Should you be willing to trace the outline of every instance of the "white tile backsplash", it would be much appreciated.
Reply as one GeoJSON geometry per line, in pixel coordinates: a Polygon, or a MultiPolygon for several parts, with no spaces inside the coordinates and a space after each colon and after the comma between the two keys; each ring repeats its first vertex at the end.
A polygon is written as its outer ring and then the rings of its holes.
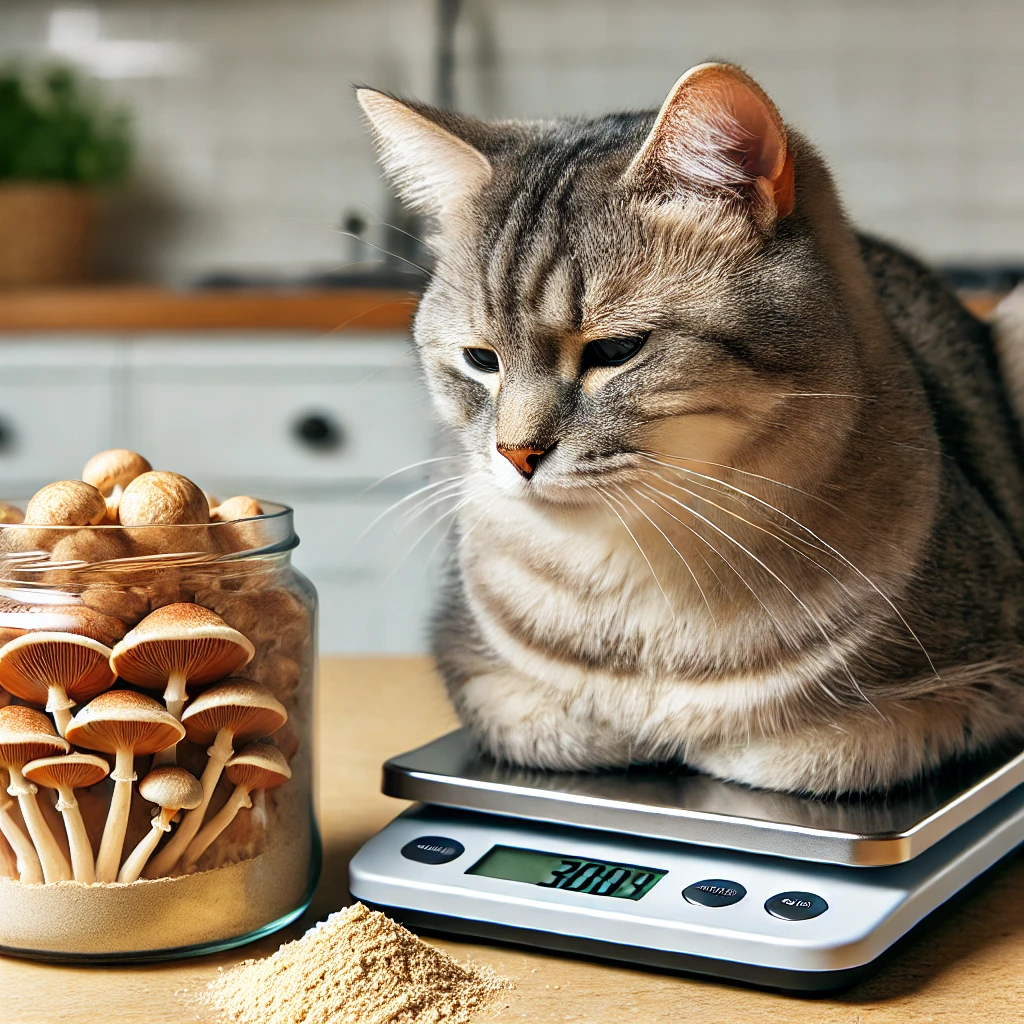
{"type": "MultiPolygon", "coordinates": [[[[489,117],[542,117],[657,105],[681,71],[710,56],[739,60],[772,92],[786,119],[814,139],[829,159],[854,220],[939,260],[1024,259],[1024,193],[1017,170],[1024,153],[1024,62],[1021,58],[1024,7],[1016,0],[632,0],[465,0],[457,40],[457,99],[461,108],[489,117]]],[[[111,80],[104,85],[134,107],[141,142],[140,174],[108,222],[107,266],[123,270],[129,241],[140,253],[132,262],[138,273],[184,279],[217,266],[300,268],[341,265],[345,242],[333,229],[343,210],[354,209],[380,221],[388,205],[351,93],[352,83],[366,83],[428,99],[433,91],[434,0],[96,0],[103,39],[171,42],[196,55],[190,73],[111,80]]],[[[72,5],[38,0],[5,0],[0,9],[0,57],[45,53],[50,11],[72,5]]]]}

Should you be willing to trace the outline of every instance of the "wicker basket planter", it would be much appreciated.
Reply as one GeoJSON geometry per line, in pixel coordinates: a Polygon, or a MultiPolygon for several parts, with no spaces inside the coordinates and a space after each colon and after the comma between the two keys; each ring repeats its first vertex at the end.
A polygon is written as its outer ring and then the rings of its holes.
{"type": "Polygon", "coordinates": [[[96,195],[94,189],[59,183],[0,183],[0,286],[28,286],[69,283],[81,280],[87,276],[96,211],[96,195]]]}

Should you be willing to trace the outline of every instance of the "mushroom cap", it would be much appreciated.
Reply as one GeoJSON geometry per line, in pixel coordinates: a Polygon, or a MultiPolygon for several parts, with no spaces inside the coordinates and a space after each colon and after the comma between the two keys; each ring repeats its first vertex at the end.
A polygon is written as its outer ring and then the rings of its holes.
{"type": "Polygon", "coordinates": [[[15,525],[23,523],[24,519],[24,512],[19,508],[11,503],[0,501],[0,525],[15,525]]]}
{"type": "Polygon", "coordinates": [[[112,526],[95,529],[82,529],[68,532],[57,540],[50,552],[50,561],[55,562],[74,562],[91,564],[129,557],[131,553],[127,539],[121,530],[112,526]]]}
{"type": "Polygon", "coordinates": [[[209,505],[203,492],[191,481],[175,472],[149,471],[140,475],[130,482],[121,495],[119,506],[119,516],[122,526],[135,527],[151,525],[204,524],[209,523],[209,505]]]}
{"type": "Polygon", "coordinates": [[[82,480],[98,489],[105,497],[111,494],[115,487],[124,487],[137,477],[152,470],[152,466],[143,456],[126,449],[112,449],[95,454],[86,464],[82,472],[82,480]]]}
{"type": "Polygon", "coordinates": [[[287,719],[287,711],[268,689],[247,679],[236,677],[215,685],[193,700],[181,717],[188,740],[200,744],[207,744],[213,741],[221,729],[230,729],[235,740],[242,742],[270,735],[282,726],[287,719]]]}
{"type": "Polygon", "coordinates": [[[254,653],[254,646],[244,635],[228,626],[219,616],[200,605],[176,602],[151,612],[113,648],[111,667],[123,678],[136,685],[153,689],[163,689],[172,671],[182,671],[190,682],[200,684],[212,682],[231,675],[250,661],[254,653]]]}
{"type": "Polygon", "coordinates": [[[246,496],[234,496],[215,506],[211,506],[211,521],[218,522],[226,522],[257,517],[263,515],[263,509],[256,499],[246,496]]]}
{"type": "Polygon", "coordinates": [[[163,766],[152,769],[139,784],[139,792],[144,799],[163,808],[191,810],[202,802],[204,794],[202,786],[198,779],[185,769],[174,766],[163,766]]]}
{"type": "Polygon", "coordinates": [[[39,758],[69,753],[70,743],[58,736],[49,718],[40,712],[24,706],[9,705],[0,709],[0,764],[20,766],[39,758]]]}
{"type": "Polygon", "coordinates": [[[77,746],[112,754],[121,749],[130,749],[137,755],[156,753],[179,742],[184,736],[184,728],[164,707],[152,698],[131,691],[111,690],[99,695],[77,713],[66,729],[66,737],[77,746]]]}
{"type": "Polygon", "coordinates": [[[100,613],[83,605],[75,604],[21,604],[0,597],[0,630],[24,632],[41,631],[70,633],[90,637],[110,647],[125,635],[128,627],[120,620],[100,613]]]}
{"type": "Polygon", "coordinates": [[[24,521],[25,525],[53,525],[76,526],[96,525],[102,522],[106,514],[106,503],[101,493],[90,484],[77,480],[64,480],[49,484],[38,491],[29,501],[25,512],[24,521]]]}
{"type": "Polygon", "coordinates": [[[87,701],[115,684],[116,676],[108,664],[112,650],[90,637],[60,632],[35,632],[21,635],[0,648],[0,686],[21,699],[33,704],[46,705],[50,685],[59,684],[75,703],[87,701]]]}
{"type": "Polygon", "coordinates": [[[283,754],[275,747],[268,744],[251,744],[226,762],[225,772],[229,780],[236,785],[245,785],[249,790],[274,788],[281,785],[291,777],[291,769],[283,754]]]}
{"type": "Polygon", "coordinates": [[[25,776],[33,782],[48,788],[55,788],[66,786],[72,789],[87,788],[103,780],[110,773],[110,767],[106,760],[96,755],[73,751],[65,756],[52,756],[40,758],[26,764],[23,769],[25,776]]]}

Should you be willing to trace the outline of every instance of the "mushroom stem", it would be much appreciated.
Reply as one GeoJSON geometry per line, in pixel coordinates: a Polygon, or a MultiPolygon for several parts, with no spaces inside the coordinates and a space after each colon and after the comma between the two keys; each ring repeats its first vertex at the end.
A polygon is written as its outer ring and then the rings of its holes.
{"type": "Polygon", "coordinates": [[[200,828],[227,760],[233,756],[232,730],[223,729],[218,732],[213,745],[208,750],[209,759],[200,780],[203,790],[203,799],[199,806],[188,812],[175,834],[152,862],[146,872],[148,878],[162,877],[170,873],[200,828]]]}
{"type": "Polygon", "coordinates": [[[101,841],[100,850],[96,861],[95,876],[97,882],[112,882],[116,880],[128,824],[132,794],[132,784],[137,778],[133,766],[133,754],[130,748],[120,747],[116,753],[115,768],[110,777],[114,780],[115,785],[101,841]]]}
{"type": "MultiPolygon", "coordinates": [[[[169,675],[163,697],[167,710],[180,722],[187,697],[186,690],[187,677],[184,671],[175,668],[169,675]]],[[[154,755],[153,766],[168,765],[176,765],[176,753],[176,743],[154,755]]]]}
{"type": "Polygon", "coordinates": [[[0,875],[17,880],[19,877],[19,872],[17,864],[17,860],[8,842],[3,836],[1,828],[0,830],[0,875]]]}
{"type": "Polygon", "coordinates": [[[35,847],[46,883],[73,879],[71,869],[44,819],[36,798],[37,787],[25,779],[19,767],[9,764],[10,782],[7,793],[18,798],[20,808],[29,834],[35,847]]]}
{"type": "Polygon", "coordinates": [[[53,715],[58,734],[63,738],[65,735],[66,729],[72,718],[70,708],[75,707],[75,702],[70,699],[64,687],[58,684],[51,684],[48,689],[48,698],[45,710],[53,715]]]}
{"type": "Polygon", "coordinates": [[[24,883],[41,884],[44,880],[40,863],[34,847],[32,843],[4,806],[0,810],[0,830],[15,853],[20,881],[24,883]]]}
{"type": "Polygon", "coordinates": [[[220,811],[206,823],[186,849],[182,865],[184,869],[191,868],[214,841],[231,823],[239,811],[252,805],[248,787],[244,784],[238,784],[220,811]]]}
{"type": "Polygon", "coordinates": [[[137,880],[164,833],[171,831],[171,822],[177,814],[177,810],[173,808],[161,808],[158,814],[153,817],[151,830],[137,845],[124,863],[117,877],[118,882],[133,882],[137,880]]]}
{"type": "Polygon", "coordinates": [[[95,881],[94,855],[77,800],[71,787],[67,786],[59,786],[56,809],[62,813],[69,843],[72,866],[75,880],[89,885],[95,881]]]}

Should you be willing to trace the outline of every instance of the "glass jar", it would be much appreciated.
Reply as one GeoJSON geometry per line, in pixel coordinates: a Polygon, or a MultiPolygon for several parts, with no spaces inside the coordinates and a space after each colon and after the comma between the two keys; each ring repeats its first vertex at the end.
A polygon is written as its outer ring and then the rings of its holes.
{"type": "Polygon", "coordinates": [[[289,562],[297,542],[291,508],[262,502],[263,516],[208,525],[59,527],[0,524],[0,884],[0,952],[45,959],[91,961],[143,961],[199,954],[239,945],[287,925],[308,906],[320,869],[320,845],[313,812],[312,716],[317,662],[315,589],[289,562]]]}

